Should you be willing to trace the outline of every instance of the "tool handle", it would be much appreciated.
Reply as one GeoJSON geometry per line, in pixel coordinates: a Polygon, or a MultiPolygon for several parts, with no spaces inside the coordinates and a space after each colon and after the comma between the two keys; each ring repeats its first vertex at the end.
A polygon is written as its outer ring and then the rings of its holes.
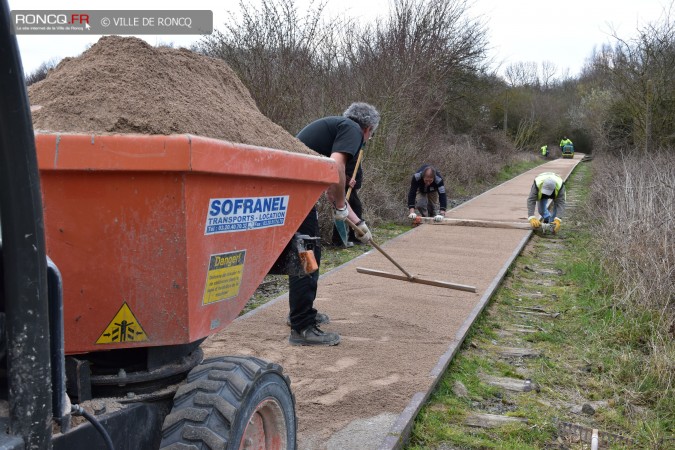
{"type": "MultiPolygon", "coordinates": [[[[408,279],[412,280],[414,277],[409,273],[389,255],[371,238],[368,242],[371,245],[375,248],[384,256],[398,268],[401,272],[405,274],[408,279]]],[[[356,225],[348,219],[344,221],[353,229],[357,236],[362,234],[356,225]]]]}
{"type": "Polygon", "coordinates": [[[381,253],[400,270],[408,279],[412,280],[414,277],[409,273],[399,264],[389,255],[376,243],[375,243],[372,239],[368,242],[374,247],[381,253]]]}
{"type": "MultiPolygon", "coordinates": [[[[363,157],[364,151],[360,150],[359,154],[351,179],[355,179],[356,175],[362,159],[363,157]]],[[[348,201],[352,190],[352,186],[350,186],[346,194],[345,201],[348,201]]]]}

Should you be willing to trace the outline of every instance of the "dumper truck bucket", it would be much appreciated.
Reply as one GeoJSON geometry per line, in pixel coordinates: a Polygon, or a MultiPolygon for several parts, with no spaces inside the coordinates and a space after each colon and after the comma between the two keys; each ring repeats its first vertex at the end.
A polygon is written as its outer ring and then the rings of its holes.
{"type": "Polygon", "coordinates": [[[36,140],[43,198],[47,253],[59,268],[63,279],[66,354],[123,348],[189,344],[220,330],[236,318],[323,191],[339,177],[331,159],[186,135],[163,136],[123,135],[36,134],[36,140]]]}

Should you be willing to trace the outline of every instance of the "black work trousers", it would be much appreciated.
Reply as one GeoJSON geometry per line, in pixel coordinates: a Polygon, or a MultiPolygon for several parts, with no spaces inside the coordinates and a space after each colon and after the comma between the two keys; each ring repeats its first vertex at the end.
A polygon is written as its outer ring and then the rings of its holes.
{"type": "MultiPolygon", "coordinates": [[[[319,269],[311,274],[300,276],[289,276],[289,299],[291,327],[298,332],[315,323],[317,310],[313,306],[317,291],[319,275],[319,269]]],[[[304,234],[314,237],[320,236],[318,216],[317,210],[315,205],[298,229],[299,234],[304,234]]],[[[313,251],[315,256],[316,262],[320,267],[321,253],[320,241],[317,241],[313,251]]]]}

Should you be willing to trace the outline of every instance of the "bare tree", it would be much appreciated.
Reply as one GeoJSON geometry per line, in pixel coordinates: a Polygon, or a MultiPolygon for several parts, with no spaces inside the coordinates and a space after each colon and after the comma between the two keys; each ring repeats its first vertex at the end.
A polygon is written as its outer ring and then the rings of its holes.
{"type": "Polygon", "coordinates": [[[521,86],[526,87],[537,87],[540,85],[537,70],[537,64],[534,62],[516,62],[508,65],[505,70],[505,76],[509,84],[513,87],[521,86]]]}
{"type": "Polygon", "coordinates": [[[258,8],[242,0],[239,4],[241,19],[232,12],[222,31],[216,31],[197,45],[195,50],[210,56],[224,59],[245,83],[262,112],[272,120],[289,130],[298,131],[310,113],[317,110],[317,98],[311,88],[323,82],[325,74],[330,70],[332,50],[328,44],[334,41],[333,35],[339,23],[325,24],[322,19],[325,2],[310,5],[305,15],[300,14],[293,0],[263,0],[258,8]]]}
{"type": "Polygon", "coordinates": [[[543,61],[541,64],[541,85],[544,89],[548,89],[553,81],[556,73],[558,69],[557,68],[556,64],[550,61],[543,61]]]}
{"type": "MultiPolygon", "coordinates": [[[[350,53],[350,64],[364,80],[370,80],[370,92],[385,101],[383,107],[391,114],[385,115],[396,123],[396,128],[401,135],[415,135],[421,140],[441,124],[446,131],[461,117],[471,112],[465,104],[466,98],[474,89],[470,86],[484,69],[482,63],[485,57],[486,37],[483,25],[466,19],[467,3],[462,0],[396,0],[388,18],[362,34],[350,53]]],[[[474,113],[480,115],[478,105],[473,105],[474,113]]]]}
{"type": "Polygon", "coordinates": [[[40,64],[40,66],[28,75],[25,76],[26,87],[36,83],[46,78],[49,72],[57,66],[59,61],[55,58],[53,58],[40,64]]]}
{"type": "Polygon", "coordinates": [[[595,60],[595,66],[603,70],[612,89],[618,96],[612,108],[615,123],[621,123],[628,139],[626,145],[634,145],[646,152],[675,143],[675,23],[672,18],[670,8],[659,22],[650,24],[640,29],[636,38],[627,41],[613,34],[616,44],[612,51],[605,51],[595,60]],[[620,117],[630,117],[630,124],[620,117]]]}

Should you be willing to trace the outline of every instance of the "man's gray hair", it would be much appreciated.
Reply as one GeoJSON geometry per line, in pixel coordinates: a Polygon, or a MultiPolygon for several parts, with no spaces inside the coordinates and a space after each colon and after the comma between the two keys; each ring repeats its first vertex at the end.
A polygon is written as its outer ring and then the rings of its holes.
{"type": "Polygon", "coordinates": [[[363,102],[354,102],[344,111],[343,116],[348,118],[356,122],[364,129],[370,127],[372,127],[373,132],[378,127],[380,119],[380,114],[374,106],[363,102]]]}

